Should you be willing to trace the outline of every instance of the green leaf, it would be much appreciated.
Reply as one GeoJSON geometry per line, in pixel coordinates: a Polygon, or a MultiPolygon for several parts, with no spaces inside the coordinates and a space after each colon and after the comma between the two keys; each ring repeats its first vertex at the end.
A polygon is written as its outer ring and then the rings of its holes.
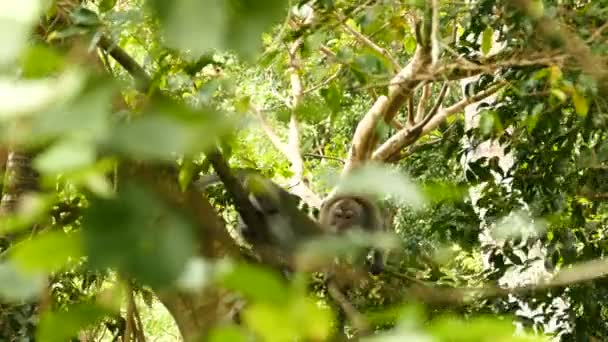
{"type": "Polygon", "coordinates": [[[284,17],[287,9],[287,1],[283,0],[256,1],[250,0],[219,1],[215,0],[179,0],[168,2],[164,0],[149,0],[148,3],[160,19],[167,42],[171,47],[190,51],[198,56],[214,49],[237,51],[243,58],[250,58],[256,53],[261,45],[261,35],[284,17]]]}
{"type": "Polygon", "coordinates": [[[126,180],[121,185],[121,190],[115,199],[94,198],[82,217],[83,237],[86,254],[92,267],[97,268],[115,267],[120,271],[134,276],[143,282],[154,287],[166,285],[174,280],[182,273],[187,262],[194,255],[194,228],[175,208],[165,205],[156,194],[126,180]]]}
{"type": "Polygon", "coordinates": [[[233,128],[231,121],[212,110],[198,112],[191,110],[185,106],[168,100],[157,104],[153,112],[125,123],[117,125],[113,130],[113,136],[108,138],[106,144],[117,151],[139,159],[160,160],[174,160],[177,155],[192,157],[216,143],[217,139],[223,135],[229,133],[233,128]]]}
{"type": "Polygon", "coordinates": [[[255,303],[248,306],[242,313],[243,318],[246,323],[256,334],[260,336],[262,340],[270,342],[275,342],[297,340],[296,327],[289,318],[284,308],[271,305],[267,303],[255,303]]]}
{"type": "MultiPolygon", "coordinates": [[[[52,83],[48,86],[53,88],[62,87],[75,87],[72,91],[64,95],[63,100],[37,112],[32,123],[31,132],[32,137],[51,138],[59,136],[63,138],[66,136],[84,137],[91,141],[96,141],[105,138],[110,130],[109,116],[112,104],[112,97],[115,93],[115,84],[106,79],[89,79],[87,83],[83,84],[81,79],[76,79],[72,81],[81,83],[71,84],[52,83]]],[[[59,92],[58,96],[63,95],[59,92]]]]}
{"type": "Polygon", "coordinates": [[[280,306],[274,306],[267,303],[255,303],[249,306],[244,310],[243,315],[245,321],[249,327],[265,341],[311,340],[322,341],[328,338],[332,330],[333,315],[331,310],[327,308],[323,308],[319,306],[305,295],[300,295],[290,300],[288,307],[280,306]]]}
{"type": "Polygon", "coordinates": [[[98,6],[99,10],[103,13],[103,12],[107,12],[114,8],[117,2],[117,0],[101,0],[98,6]]]}
{"type": "Polygon", "coordinates": [[[25,240],[17,244],[9,250],[10,257],[14,262],[28,272],[34,271],[36,272],[40,271],[55,272],[77,261],[81,256],[81,237],[79,233],[66,233],[60,230],[56,230],[39,234],[31,239],[25,240]]]}
{"type": "Polygon", "coordinates": [[[240,263],[234,265],[221,276],[220,280],[223,285],[230,289],[235,290],[240,292],[248,298],[258,301],[267,302],[275,304],[281,304],[286,302],[288,295],[288,290],[287,286],[281,277],[277,274],[267,269],[248,264],[240,263]]]}
{"type": "Polygon", "coordinates": [[[583,95],[574,88],[573,89],[572,94],[572,98],[576,113],[580,116],[584,117],[588,115],[589,106],[588,102],[584,95],[583,95]]]}
{"type": "Polygon", "coordinates": [[[482,36],[482,40],[481,49],[483,54],[486,55],[489,53],[492,47],[493,35],[493,29],[490,27],[486,27],[486,28],[483,32],[482,36]]]}
{"type": "Polygon", "coordinates": [[[551,94],[553,95],[561,101],[563,102],[566,101],[567,97],[566,93],[565,92],[561,90],[556,88],[552,88],[551,90],[551,94]]]}
{"type": "Polygon", "coordinates": [[[69,13],[75,25],[79,26],[90,27],[96,27],[102,24],[97,14],[93,11],[84,7],[79,7],[75,10],[69,13]]]}
{"type": "Polygon", "coordinates": [[[36,78],[49,76],[58,73],[58,71],[62,70],[66,64],[64,58],[55,50],[47,46],[39,44],[35,44],[26,48],[22,55],[20,62],[24,78],[36,78]]]}
{"type": "Polygon", "coordinates": [[[329,107],[333,114],[339,113],[342,107],[341,103],[343,95],[336,82],[332,82],[329,87],[321,89],[320,92],[321,95],[325,101],[326,105],[329,107]]]}
{"type": "Polygon", "coordinates": [[[30,31],[34,24],[37,22],[42,11],[41,0],[6,0],[0,2],[0,45],[2,48],[0,51],[0,68],[4,67],[15,60],[26,46],[30,36],[30,31]]]}
{"type": "Polygon", "coordinates": [[[417,43],[415,38],[413,35],[409,35],[405,38],[404,43],[404,47],[408,54],[412,54],[415,52],[417,45],[417,43]]]}
{"type": "MultiPolygon", "coordinates": [[[[75,97],[81,89],[84,79],[84,74],[75,70],[71,70],[59,76],[40,80],[24,80],[18,81],[11,78],[0,77],[0,92],[1,96],[0,107],[0,120],[8,119],[43,110],[75,97]]],[[[61,122],[55,122],[55,124],[61,124],[61,122]]],[[[33,123],[36,124],[38,120],[33,123]]]]}
{"type": "Polygon", "coordinates": [[[250,341],[250,337],[245,330],[241,327],[234,325],[227,326],[217,327],[212,330],[209,335],[208,342],[223,342],[228,341],[241,342],[245,342],[250,341]]]}
{"type": "Polygon", "coordinates": [[[46,274],[29,272],[24,272],[13,262],[9,261],[0,262],[0,299],[12,302],[16,302],[35,299],[42,294],[46,286],[46,274]]]}
{"type": "Polygon", "coordinates": [[[40,173],[60,173],[90,166],[95,163],[96,155],[95,147],[89,142],[72,139],[58,142],[35,158],[34,162],[34,166],[40,173]]]}
{"type": "Polygon", "coordinates": [[[180,168],[178,178],[179,184],[182,191],[186,190],[190,184],[196,171],[197,171],[196,166],[190,158],[186,158],[180,168]]]}
{"type": "Polygon", "coordinates": [[[81,303],[70,305],[65,309],[59,311],[49,312],[42,315],[37,331],[36,340],[48,342],[61,342],[68,341],[76,337],[81,330],[98,322],[106,316],[113,314],[113,312],[99,305],[91,303],[81,303]]]}
{"type": "Polygon", "coordinates": [[[319,122],[326,118],[329,113],[327,111],[327,105],[317,97],[307,97],[300,104],[296,109],[297,114],[299,119],[303,122],[314,124],[319,122]]]}
{"type": "Polygon", "coordinates": [[[40,193],[29,193],[21,195],[20,204],[17,212],[12,215],[0,216],[0,235],[22,231],[27,229],[31,229],[31,226],[47,218],[56,202],[56,196],[40,193]]]}
{"type": "Polygon", "coordinates": [[[313,270],[331,264],[336,257],[343,258],[354,261],[365,257],[369,251],[369,248],[375,248],[381,250],[389,250],[398,247],[398,239],[396,235],[382,232],[376,233],[371,233],[356,229],[352,229],[346,233],[336,236],[329,236],[304,242],[299,248],[296,253],[296,262],[298,269],[307,270],[313,270]]]}
{"type": "Polygon", "coordinates": [[[459,318],[451,317],[446,317],[436,320],[431,327],[431,334],[441,340],[457,342],[461,341],[465,342],[505,341],[510,341],[515,342],[522,341],[549,341],[548,336],[527,336],[523,334],[513,337],[515,330],[511,319],[498,319],[493,317],[481,316],[466,321],[459,318]]]}

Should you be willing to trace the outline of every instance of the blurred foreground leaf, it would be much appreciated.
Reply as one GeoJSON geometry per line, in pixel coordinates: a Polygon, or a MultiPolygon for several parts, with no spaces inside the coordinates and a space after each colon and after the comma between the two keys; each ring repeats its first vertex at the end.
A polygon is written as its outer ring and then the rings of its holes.
{"type": "Polygon", "coordinates": [[[106,316],[114,313],[110,310],[94,303],[80,303],[71,305],[64,309],[59,311],[47,312],[42,315],[37,332],[37,340],[48,342],[64,342],[76,337],[79,331],[96,323],[106,316]]]}
{"type": "Polygon", "coordinates": [[[132,183],[124,182],[116,199],[93,199],[89,208],[85,211],[83,219],[83,238],[85,247],[91,266],[99,268],[114,267],[121,271],[134,276],[150,286],[163,286],[176,279],[182,272],[187,262],[194,253],[194,233],[192,225],[173,208],[165,205],[154,193],[132,183]]]}
{"type": "Polygon", "coordinates": [[[24,301],[33,299],[39,296],[44,290],[46,283],[46,278],[44,273],[24,273],[14,262],[8,261],[0,263],[0,297],[3,301],[14,302],[24,301]]]}
{"type": "Polygon", "coordinates": [[[78,261],[81,255],[81,238],[80,233],[67,233],[61,230],[42,232],[30,239],[21,242],[12,247],[9,251],[12,260],[23,269],[27,271],[40,271],[55,272],[72,263],[78,261]]]}

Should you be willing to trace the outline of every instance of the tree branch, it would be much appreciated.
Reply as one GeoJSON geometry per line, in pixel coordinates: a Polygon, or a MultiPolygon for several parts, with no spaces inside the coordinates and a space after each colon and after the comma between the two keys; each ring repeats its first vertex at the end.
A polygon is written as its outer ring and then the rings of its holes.
{"type": "Polygon", "coordinates": [[[299,48],[303,42],[302,37],[291,44],[289,49],[290,65],[289,71],[290,75],[292,102],[291,107],[292,111],[290,119],[288,141],[287,147],[288,151],[287,157],[291,164],[291,168],[294,173],[291,181],[295,184],[290,191],[299,196],[308,204],[317,208],[321,206],[321,198],[310,189],[305,181],[304,174],[304,161],[300,149],[300,135],[297,111],[304,95],[302,83],[300,76],[299,48]]]}
{"type": "Polygon", "coordinates": [[[370,39],[357,30],[348,25],[344,20],[344,16],[338,14],[339,19],[342,20],[341,26],[349,33],[354,36],[357,40],[385,58],[389,61],[394,72],[398,72],[401,68],[401,67],[397,59],[387,50],[381,47],[375,43],[370,39]]]}
{"type": "Polygon", "coordinates": [[[150,89],[152,81],[144,69],[127,53],[119,46],[111,41],[107,36],[103,35],[102,34],[98,42],[98,46],[105,51],[133,77],[135,81],[137,89],[142,92],[147,93],[150,89]]]}
{"type": "Polygon", "coordinates": [[[422,93],[419,100],[418,104],[414,121],[414,123],[419,122],[424,118],[426,104],[432,92],[432,90],[431,83],[426,83],[422,88],[422,93]]]}
{"type": "MultiPolygon", "coordinates": [[[[471,97],[463,99],[450,107],[438,109],[439,105],[436,103],[434,107],[422,122],[416,124],[416,126],[407,128],[398,132],[381,145],[372,155],[372,160],[386,161],[405,147],[409,146],[422,136],[423,136],[435,128],[449,116],[462,111],[467,105],[481,100],[493,94],[502,88],[507,82],[502,81],[471,97]],[[435,110],[437,115],[431,115],[435,110]]],[[[447,84],[441,89],[445,92],[447,89],[447,84]]]]}
{"type": "Polygon", "coordinates": [[[422,129],[421,136],[433,130],[442,122],[448,117],[463,110],[466,106],[472,103],[480,101],[492,95],[501,89],[508,84],[507,81],[500,81],[495,84],[489,87],[485,90],[478,93],[470,97],[463,99],[455,104],[449,107],[440,109],[439,111],[422,129]]]}
{"type": "MultiPolygon", "coordinates": [[[[394,76],[389,85],[388,96],[380,96],[369,111],[365,115],[356,128],[346,164],[343,171],[345,173],[349,172],[371,156],[374,147],[375,129],[380,120],[384,119],[385,122],[390,123],[406,100],[412,96],[412,92],[421,82],[416,76],[421,73],[429,72],[430,64],[430,49],[429,45],[419,41],[414,55],[406,67],[394,76]]],[[[428,40],[429,36],[420,38],[428,40]]]]}

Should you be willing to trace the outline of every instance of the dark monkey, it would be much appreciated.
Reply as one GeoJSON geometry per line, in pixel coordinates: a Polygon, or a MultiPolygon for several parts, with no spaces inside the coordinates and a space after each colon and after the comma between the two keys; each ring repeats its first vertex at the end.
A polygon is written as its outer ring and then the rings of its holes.
{"type": "MultiPolygon", "coordinates": [[[[319,216],[319,224],[329,230],[339,234],[349,230],[358,228],[370,232],[383,231],[385,226],[380,209],[372,200],[362,196],[343,194],[339,194],[331,197],[323,203],[319,216]]],[[[372,249],[372,261],[369,269],[372,274],[376,275],[383,271],[384,267],[384,260],[382,252],[376,249],[372,249]]]]}

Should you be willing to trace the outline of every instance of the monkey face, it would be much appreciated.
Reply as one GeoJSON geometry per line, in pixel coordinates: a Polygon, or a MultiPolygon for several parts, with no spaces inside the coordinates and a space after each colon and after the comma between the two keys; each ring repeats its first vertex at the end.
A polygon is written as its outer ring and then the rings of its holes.
{"type": "Polygon", "coordinates": [[[345,199],[335,202],[330,211],[330,225],[334,227],[339,232],[346,230],[354,226],[364,227],[365,211],[363,206],[355,200],[349,199],[345,199]]]}

